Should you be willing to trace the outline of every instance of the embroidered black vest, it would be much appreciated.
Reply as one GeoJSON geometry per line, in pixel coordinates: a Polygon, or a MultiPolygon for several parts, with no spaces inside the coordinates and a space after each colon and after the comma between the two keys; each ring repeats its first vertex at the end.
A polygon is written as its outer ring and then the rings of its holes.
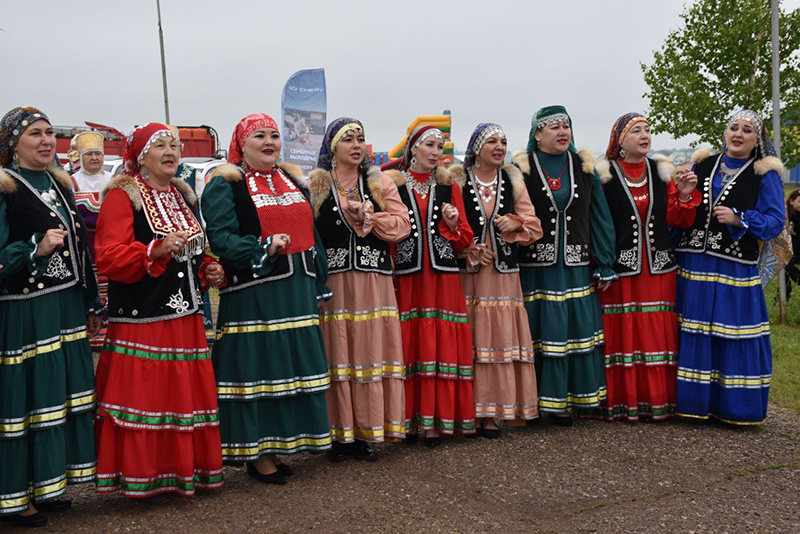
{"type": "MultiPolygon", "coordinates": [[[[491,240],[492,249],[496,254],[494,265],[499,272],[504,273],[519,272],[518,259],[518,244],[504,241],[500,232],[494,224],[496,217],[514,213],[514,198],[513,187],[506,171],[500,169],[500,182],[493,212],[487,213],[482,202],[479,197],[479,189],[471,170],[466,170],[468,180],[462,191],[467,219],[474,233],[473,244],[485,244],[487,239],[491,240]]],[[[462,271],[476,272],[480,269],[468,268],[466,259],[459,259],[459,266],[462,271]]]]}
{"type": "Polygon", "coordinates": [[[94,276],[87,250],[88,236],[85,223],[78,211],[71,191],[65,188],[54,178],[52,182],[62,204],[66,209],[69,218],[64,218],[58,210],[50,207],[39,195],[31,184],[21,175],[10,169],[4,170],[17,181],[17,191],[5,194],[8,231],[8,241],[12,243],[17,241],[38,242],[49,229],[67,229],[68,235],[63,246],[53,251],[44,273],[30,273],[26,268],[0,280],[0,301],[29,299],[71,287],[79,284],[86,288],[88,276],[94,276]]]}
{"type": "Polygon", "coordinates": [[[442,219],[442,207],[444,203],[451,203],[452,197],[452,186],[436,183],[430,190],[427,200],[428,204],[426,221],[422,221],[414,192],[410,182],[414,178],[408,177],[405,187],[398,187],[401,198],[408,208],[412,226],[410,236],[395,245],[395,276],[414,274],[422,270],[422,247],[427,245],[432,268],[437,271],[444,272],[458,272],[458,265],[454,248],[448,239],[441,235],[438,227],[442,219]]]}
{"type": "Polygon", "coordinates": [[[673,250],[671,234],[666,222],[667,196],[666,184],[659,178],[657,164],[654,160],[648,158],[645,170],[648,181],[649,204],[644,222],[629,188],[616,161],[612,161],[610,168],[612,179],[605,184],[604,191],[614,224],[616,239],[616,258],[614,269],[619,276],[630,276],[640,274],[642,270],[642,259],[645,254],[651,274],[661,274],[673,271],[677,268],[676,256],[673,250]]]}
{"type": "MultiPolygon", "coordinates": [[[[375,272],[387,275],[392,275],[392,267],[389,244],[371,233],[363,237],[358,236],[344,217],[337,192],[331,182],[331,192],[320,207],[315,223],[327,253],[329,274],[342,273],[353,269],[363,272],[375,272]]],[[[362,172],[358,179],[359,191],[364,202],[371,200],[376,213],[381,211],[379,206],[371,197],[366,177],[362,172]]]]}
{"type": "MultiPolygon", "coordinates": [[[[122,323],[147,323],[177,318],[203,312],[203,300],[200,289],[199,272],[202,261],[202,246],[189,252],[189,257],[182,259],[172,257],[167,264],[164,273],[160,276],[154,277],[147,274],[139,281],[132,283],[117,282],[113,280],[113,273],[107,273],[110,278],[108,288],[108,305],[109,322],[122,323]]],[[[134,240],[149,246],[155,237],[143,209],[133,208],[134,240]]]]}
{"type": "MultiPolygon", "coordinates": [[[[237,268],[232,261],[220,256],[219,261],[225,272],[228,286],[219,290],[220,295],[268,282],[291,277],[295,274],[294,262],[291,254],[279,254],[275,261],[273,270],[266,276],[259,276],[249,267],[241,269],[237,268]]],[[[260,240],[262,234],[261,225],[256,208],[247,189],[246,180],[229,181],[233,193],[235,209],[239,225],[239,236],[254,235],[260,240]]],[[[302,264],[304,273],[312,278],[316,278],[315,257],[316,250],[312,248],[301,253],[302,264]]],[[[299,189],[308,201],[308,193],[304,188],[299,189]]],[[[214,179],[225,179],[220,176],[214,179]]]]}
{"type": "Polygon", "coordinates": [[[536,155],[528,152],[530,174],[524,174],[526,186],[537,215],[541,221],[543,232],[543,237],[531,245],[520,247],[519,265],[524,267],[549,266],[556,264],[559,253],[564,253],[565,265],[572,266],[588,265],[590,260],[590,211],[593,180],[593,174],[584,172],[580,156],[569,151],[569,182],[563,183],[562,187],[570,187],[570,198],[563,212],[566,230],[562,229],[562,218],[536,155]],[[563,251],[557,250],[561,231],[567,232],[563,251]]]}
{"type": "Polygon", "coordinates": [[[754,265],[758,263],[759,249],[758,240],[746,233],[737,241],[732,240],[726,225],[718,222],[713,215],[713,208],[719,205],[737,209],[742,212],[753,209],[757,203],[762,177],[755,173],[752,159],[745,163],[722,189],[718,197],[711,202],[713,179],[723,156],[719,154],[697,164],[694,171],[698,178],[697,186],[703,196],[701,204],[696,208],[695,220],[691,228],[684,229],[677,248],[679,252],[703,253],[732,260],[744,264],[754,265]]]}

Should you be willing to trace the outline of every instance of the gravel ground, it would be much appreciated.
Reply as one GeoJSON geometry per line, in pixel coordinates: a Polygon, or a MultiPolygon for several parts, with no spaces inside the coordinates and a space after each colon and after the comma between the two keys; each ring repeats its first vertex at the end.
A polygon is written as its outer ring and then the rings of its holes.
{"type": "MultiPolygon", "coordinates": [[[[68,492],[75,504],[70,512],[49,515],[50,523],[40,532],[287,532],[317,529],[329,531],[536,531],[540,532],[679,531],[707,532],[800,531],[800,414],[772,406],[767,424],[757,428],[733,428],[716,424],[700,427],[684,421],[636,425],[579,420],[572,429],[557,427],[545,418],[540,425],[521,429],[506,429],[499,440],[450,439],[433,451],[422,445],[388,444],[377,447],[381,457],[377,463],[349,461],[332,465],[321,455],[302,455],[288,459],[296,474],[282,487],[261,484],[247,476],[243,468],[226,468],[226,488],[219,493],[202,493],[194,498],[173,498],[168,504],[156,506],[116,496],[96,495],[91,486],[72,487],[68,492]]],[[[15,530],[3,521],[0,530],[15,530]]]]}

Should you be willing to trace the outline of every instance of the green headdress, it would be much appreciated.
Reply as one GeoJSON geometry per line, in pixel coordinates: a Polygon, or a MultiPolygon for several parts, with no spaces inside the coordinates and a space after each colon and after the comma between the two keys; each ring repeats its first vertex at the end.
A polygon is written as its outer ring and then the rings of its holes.
{"type": "MultiPolygon", "coordinates": [[[[538,143],[535,138],[536,131],[552,123],[561,121],[567,119],[572,127],[571,119],[564,106],[555,105],[540,108],[533,117],[531,122],[531,126],[528,143],[526,151],[531,153],[538,148],[538,143]]],[[[573,132],[568,151],[577,152],[574,142],[574,130],[573,132]]]]}

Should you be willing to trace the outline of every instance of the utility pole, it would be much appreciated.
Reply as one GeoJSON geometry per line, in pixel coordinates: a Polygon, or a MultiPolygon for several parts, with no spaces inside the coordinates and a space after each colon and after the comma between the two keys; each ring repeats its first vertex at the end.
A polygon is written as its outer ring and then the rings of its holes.
{"type": "MultiPolygon", "coordinates": [[[[781,124],[780,115],[780,77],[779,70],[780,66],[779,47],[779,0],[771,0],[771,19],[772,41],[772,74],[773,140],[778,158],[781,159],[781,132],[780,128],[781,124]]],[[[786,292],[786,275],[784,268],[779,273],[780,324],[787,324],[788,320],[786,292]]]]}
{"type": "Polygon", "coordinates": [[[160,0],[156,0],[158,16],[158,26],[160,46],[163,88],[166,124],[170,124],[169,108],[167,83],[164,46],[163,32],[160,9],[160,0]]]}

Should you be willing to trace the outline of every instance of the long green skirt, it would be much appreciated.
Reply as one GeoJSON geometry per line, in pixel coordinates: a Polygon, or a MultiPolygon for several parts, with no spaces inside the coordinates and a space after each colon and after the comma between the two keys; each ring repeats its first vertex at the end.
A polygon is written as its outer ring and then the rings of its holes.
{"type": "Polygon", "coordinates": [[[31,500],[37,503],[57,498],[65,493],[67,484],[94,481],[96,462],[92,421],[95,399],[93,361],[86,330],[86,312],[81,288],[74,287],[26,300],[0,302],[0,515],[21,513],[27,509],[31,500]]]}
{"type": "Polygon", "coordinates": [[[580,410],[588,410],[598,407],[606,395],[603,349],[604,337],[600,308],[588,266],[567,267],[560,258],[556,265],[548,267],[522,268],[520,274],[525,305],[528,315],[532,335],[539,395],[539,408],[542,413],[565,414],[573,407],[580,410]]]}
{"type": "Polygon", "coordinates": [[[256,460],[262,454],[289,454],[305,451],[319,452],[331,448],[325,393],[330,384],[326,355],[319,323],[315,280],[304,274],[297,255],[294,275],[285,279],[269,282],[221,295],[217,329],[217,340],[213,346],[212,357],[217,381],[223,460],[228,463],[256,460]]]}

